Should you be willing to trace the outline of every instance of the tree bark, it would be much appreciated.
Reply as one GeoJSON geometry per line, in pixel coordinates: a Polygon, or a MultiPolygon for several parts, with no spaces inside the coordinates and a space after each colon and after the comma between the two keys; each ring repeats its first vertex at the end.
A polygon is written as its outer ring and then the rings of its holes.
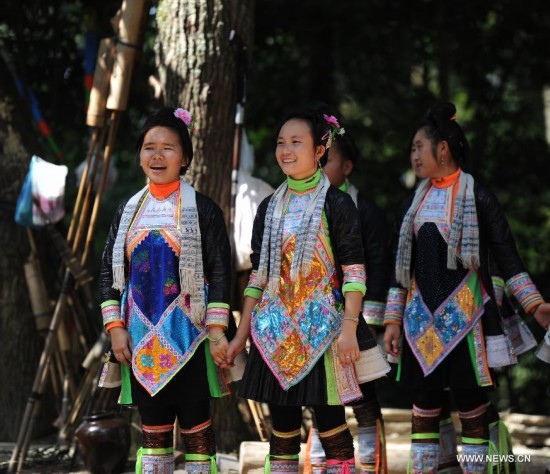
{"type": "MultiPolygon", "coordinates": [[[[229,219],[231,191],[231,176],[235,110],[237,99],[237,57],[239,40],[229,38],[233,29],[250,54],[253,34],[253,0],[165,0],[159,4],[157,15],[158,34],[155,46],[156,61],[163,90],[164,102],[168,106],[188,108],[194,116],[194,128],[193,135],[194,157],[186,176],[187,181],[200,191],[214,199],[223,210],[227,223],[229,219]]],[[[238,410],[235,395],[215,400],[213,404],[213,420],[216,432],[218,450],[224,452],[236,452],[241,441],[250,437],[238,410]]]]}
{"type": "MultiPolygon", "coordinates": [[[[27,399],[30,394],[42,347],[41,339],[38,335],[29,300],[23,267],[30,251],[26,230],[14,222],[15,205],[33,153],[37,153],[39,149],[36,139],[38,131],[34,131],[27,105],[19,99],[13,85],[13,80],[4,62],[0,60],[0,161],[2,165],[0,176],[0,330],[2,341],[0,348],[0,379],[5,386],[0,392],[0,407],[4,407],[0,423],[0,441],[15,441],[18,433],[27,399]]],[[[51,427],[53,410],[44,410],[44,404],[33,434],[40,436],[51,427]]]]}
{"type": "Polygon", "coordinates": [[[210,196],[220,205],[225,215],[229,217],[231,178],[231,169],[237,77],[237,40],[230,41],[230,31],[235,30],[250,53],[252,40],[253,0],[165,0],[160,3],[157,15],[158,35],[155,47],[157,65],[163,90],[165,105],[190,109],[194,117],[194,130],[193,134],[194,156],[193,161],[187,173],[187,180],[198,190],[210,196]]]}

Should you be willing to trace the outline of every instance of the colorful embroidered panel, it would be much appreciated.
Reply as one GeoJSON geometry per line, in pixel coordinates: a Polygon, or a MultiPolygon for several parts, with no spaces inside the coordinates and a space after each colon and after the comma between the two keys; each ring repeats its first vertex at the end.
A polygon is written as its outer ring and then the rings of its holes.
{"type": "Polygon", "coordinates": [[[133,342],[132,361],[132,370],[137,380],[151,395],[155,395],[189,360],[206,336],[205,327],[196,327],[188,317],[190,313],[189,298],[180,293],[178,270],[179,254],[179,221],[177,216],[179,199],[179,193],[174,193],[164,200],[160,201],[149,195],[137,213],[132,226],[127,235],[126,248],[129,264],[129,276],[122,303],[123,317],[133,342]]]}
{"type": "Polygon", "coordinates": [[[485,346],[485,338],[483,333],[481,320],[478,320],[467,336],[472,363],[474,367],[477,382],[481,386],[491,386],[493,383],[489,367],[487,361],[487,354],[485,346]]]}
{"type": "Polygon", "coordinates": [[[432,314],[425,304],[414,279],[411,283],[411,289],[408,296],[404,315],[405,333],[411,348],[425,375],[430,374],[473,327],[480,318],[484,310],[483,305],[490,297],[483,291],[477,273],[469,272],[461,283],[456,289],[432,314]]]}
{"type": "Polygon", "coordinates": [[[423,224],[428,222],[435,223],[444,240],[448,241],[450,230],[451,215],[450,214],[452,208],[453,190],[453,186],[443,188],[439,188],[432,186],[425,197],[415,217],[414,224],[415,234],[418,234],[418,231],[423,224]]]}

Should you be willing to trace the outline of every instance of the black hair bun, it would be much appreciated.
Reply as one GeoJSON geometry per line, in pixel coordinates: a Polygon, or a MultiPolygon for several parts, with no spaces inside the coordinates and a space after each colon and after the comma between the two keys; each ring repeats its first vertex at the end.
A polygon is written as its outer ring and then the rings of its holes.
{"type": "Polygon", "coordinates": [[[447,130],[450,124],[454,119],[456,115],[456,109],[455,105],[449,102],[439,102],[434,105],[430,108],[426,114],[426,118],[434,122],[437,128],[442,131],[447,130]]]}

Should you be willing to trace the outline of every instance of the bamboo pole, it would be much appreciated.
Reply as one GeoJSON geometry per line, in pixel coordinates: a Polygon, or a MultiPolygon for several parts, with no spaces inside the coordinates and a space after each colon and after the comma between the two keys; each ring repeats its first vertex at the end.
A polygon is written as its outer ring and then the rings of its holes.
{"type": "Polygon", "coordinates": [[[57,330],[62,319],[66,305],[66,297],[67,291],[72,279],[69,270],[66,270],[63,281],[60,295],[57,301],[43,350],[33,384],[30,396],[29,396],[15,447],[8,465],[8,472],[13,473],[17,465],[17,472],[21,472],[22,466],[29,446],[32,429],[41,400],[45,383],[49,370],[49,365],[51,357],[55,348],[57,330]]]}
{"type": "Polygon", "coordinates": [[[126,110],[131,79],[136,56],[140,46],[139,42],[142,28],[145,10],[146,0],[124,0],[122,5],[118,31],[118,35],[116,47],[116,52],[110,84],[110,93],[106,105],[107,109],[122,111],[126,110]]]}
{"type": "Polygon", "coordinates": [[[92,88],[90,95],[90,99],[86,119],[87,125],[91,127],[104,128],[106,117],[106,106],[109,93],[111,76],[113,68],[115,53],[115,42],[110,38],[105,38],[100,41],[92,88]]]}
{"type": "MultiPolygon", "coordinates": [[[[88,218],[89,210],[92,199],[92,195],[96,176],[98,171],[100,159],[99,148],[94,155],[91,178],[84,184],[84,200],[76,234],[73,244],[73,252],[77,254],[81,245],[88,218]]],[[[102,145],[106,135],[106,126],[101,129],[100,140],[98,145],[102,145]]]]}
{"type": "MultiPolygon", "coordinates": [[[[97,150],[105,120],[105,107],[109,90],[109,84],[114,58],[114,44],[112,39],[107,38],[100,41],[95,69],[92,89],[90,93],[90,97],[86,120],[87,125],[93,128],[91,141],[88,151],[86,164],[82,174],[77,197],[73,211],[73,215],[67,237],[68,242],[73,241],[81,205],[84,193],[85,185],[88,179],[89,171],[92,160],[97,164],[97,150]]],[[[92,185],[95,175],[95,171],[91,171],[91,179],[92,185]]],[[[76,247],[72,249],[76,252],[76,247]]]]}
{"type": "Polygon", "coordinates": [[[118,111],[113,110],[111,114],[111,123],[109,131],[109,135],[105,149],[103,158],[103,162],[101,178],[95,198],[89,225],[84,249],[80,263],[84,265],[88,258],[95,230],[98,214],[109,168],[109,164],[114,146],[119,123],[120,116],[118,111]]]}
{"type": "Polygon", "coordinates": [[[80,208],[81,206],[84,192],[85,184],[87,180],[91,163],[95,156],[95,152],[97,145],[99,133],[99,129],[95,128],[92,133],[92,137],[87,154],[86,163],[81,177],[72,217],[69,229],[67,235],[67,239],[69,242],[73,241],[76,228],[76,224],[79,219],[80,208]]]}

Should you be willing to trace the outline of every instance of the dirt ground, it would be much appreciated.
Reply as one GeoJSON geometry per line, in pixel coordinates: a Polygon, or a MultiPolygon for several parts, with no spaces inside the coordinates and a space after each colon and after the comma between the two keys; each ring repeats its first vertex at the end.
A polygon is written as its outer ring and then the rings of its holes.
{"type": "MultiPolygon", "coordinates": [[[[87,472],[78,456],[75,460],[70,454],[60,456],[54,446],[41,443],[31,446],[29,453],[28,460],[22,472],[26,474],[47,474],[68,473],[83,474],[87,472]]],[[[520,446],[514,446],[515,455],[530,456],[529,462],[523,462],[519,465],[522,474],[544,474],[550,463],[550,448],[541,448],[537,449],[520,446]]],[[[406,473],[408,458],[408,444],[403,442],[388,441],[388,474],[402,474],[406,473]]],[[[262,456],[257,456],[260,451],[267,450],[267,446],[260,446],[265,443],[250,443],[255,455],[260,461],[253,459],[240,471],[244,474],[263,474],[262,456]]],[[[7,443],[0,443],[0,473],[6,473],[13,448],[13,444],[7,443]]],[[[220,474],[236,474],[240,469],[236,467],[238,462],[235,455],[233,465],[227,463],[220,469],[220,474]]],[[[134,464],[130,460],[126,466],[125,473],[134,473],[134,464]]],[[[176,473],[181,474],[186,472],[182,469],[177,469],[176,473]]],[[[225,456],[226,460],[231,460],[232,456],[225,456]]]]}

